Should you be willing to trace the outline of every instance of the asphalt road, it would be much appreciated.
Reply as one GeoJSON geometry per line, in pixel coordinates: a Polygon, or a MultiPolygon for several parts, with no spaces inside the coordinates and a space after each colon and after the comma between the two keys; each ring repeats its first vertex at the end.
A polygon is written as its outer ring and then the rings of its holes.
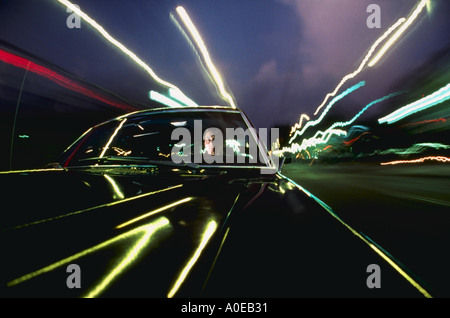
{"type": "Polygon", "coordinates": [[[446,164],[382,166],[375,164],[306,164],[292,163],[283,167],[282,173],[295,181],[327,204],[345,222],[359,232],[367,236],[385,249],[391,256],[417,275],[433,297],[450,297],[450,165],[446,164]]]}

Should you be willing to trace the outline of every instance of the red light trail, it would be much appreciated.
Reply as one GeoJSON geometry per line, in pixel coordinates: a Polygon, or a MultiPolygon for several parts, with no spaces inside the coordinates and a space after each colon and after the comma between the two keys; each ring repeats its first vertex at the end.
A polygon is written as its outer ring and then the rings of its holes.
{"type": "Polygon", "coordinates": [[[100,95],[87,88],[82,86],[67,78],[47,68],[37,64],[29,60],[24,58],[0,49],[0,60],[9,64],[26,70],[28,65],[28,70],[34,73],[44,77],[56,83],[61,86],[89,97],[97,100],[114,107],[119,108],[127,112],[138,110],[130,105],[123,104],[107,98],[100,95]]]}

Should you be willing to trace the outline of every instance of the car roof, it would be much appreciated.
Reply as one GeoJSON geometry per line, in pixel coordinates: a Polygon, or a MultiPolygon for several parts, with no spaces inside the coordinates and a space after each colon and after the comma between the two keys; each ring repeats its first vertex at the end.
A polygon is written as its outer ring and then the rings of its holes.
{"type": "Polygon", "coordinates": [[[197,106],[175,107],[166,107],[146,109],[124,114],[96,124],[89,129],[95,129],[115,121],[125,118],[133,120],[134,119],[142,116],[163,113],[189,112],[208,111],[218,111],[234,113],[239,113],[246,117],[245,113],[241,109],[237,108],[233,108],[229,106],[218,106],[215,105],[211,106],[197,106]]]}
{"type": "Polygon", "coordinates": [[[227,111],[240,112],[240,110],[229,106],[219,106],[215,105],[217,106],[200,106],[174,107],[168,107],[156,108],[141,110],[126,114],[118,117],[118,118],[131,117],[135,116],[135,115],[139,116],[147,114],[159,113],[164,112],[176,112],[195,111],[204,110],[202,111],[215,110],[220,110],[227,111]]]}
{"type": "Polygon", "coordinates": [[[163,113],[173,113],[190,111],[194,112],[203,111],[218,111],[238,113],[244,113],[240,109],[229,107],[231,106],[196,106],[194,107],[189,106],[185,107],[170,107],[154,108],[142,110],[137,111],[121,115],[117,117],[109,119],[94,126],[95,127],[101,126],[108,123],[121,119],[126,118],[133,119],[137,117],[154,114],[163,113]]]}

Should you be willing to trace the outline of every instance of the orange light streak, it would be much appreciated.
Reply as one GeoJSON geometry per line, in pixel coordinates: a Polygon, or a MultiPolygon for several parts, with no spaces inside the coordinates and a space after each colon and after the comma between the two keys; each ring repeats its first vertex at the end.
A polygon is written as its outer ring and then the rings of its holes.
{"type": "Polygon", "coordinates": [[[433,160],[443,162],[450,162],[450,158],[449,157],[439,156],[428,156],[430,157],[426,157],[412,160],[400,160],[382,163],[379,164],[384,165],[392,165],[406,163],[421,163],[427,160],[433,160]]]}

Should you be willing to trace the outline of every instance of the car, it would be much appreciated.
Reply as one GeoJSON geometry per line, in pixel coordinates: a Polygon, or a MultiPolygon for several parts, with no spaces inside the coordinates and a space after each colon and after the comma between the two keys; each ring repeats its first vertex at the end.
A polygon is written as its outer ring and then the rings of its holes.
{"type": "Polygon", "coordinates": [[[7,298],[100,297],[110,298],[123,297],[172,298],[183,297],[265,297],[426,297],[429,293],[408,270],[368,237],[354,229],[333,212],[332,208],[306,189],[283,174],[283,162],[266,148],[268,132],[256,130],[242,110],[218,106],[201,106],[197,107],[151,109],[127,114],[92,127],[64,151],[55,163],[41,169],[0,172],[0,179],[3,185],[1,222],[2,262],[2,296],[7,298]],[[205,147],[208,142],[213,142],[213,147],[205,147]],[[379,286],[380,270],[383,286],[379,286]]]}

